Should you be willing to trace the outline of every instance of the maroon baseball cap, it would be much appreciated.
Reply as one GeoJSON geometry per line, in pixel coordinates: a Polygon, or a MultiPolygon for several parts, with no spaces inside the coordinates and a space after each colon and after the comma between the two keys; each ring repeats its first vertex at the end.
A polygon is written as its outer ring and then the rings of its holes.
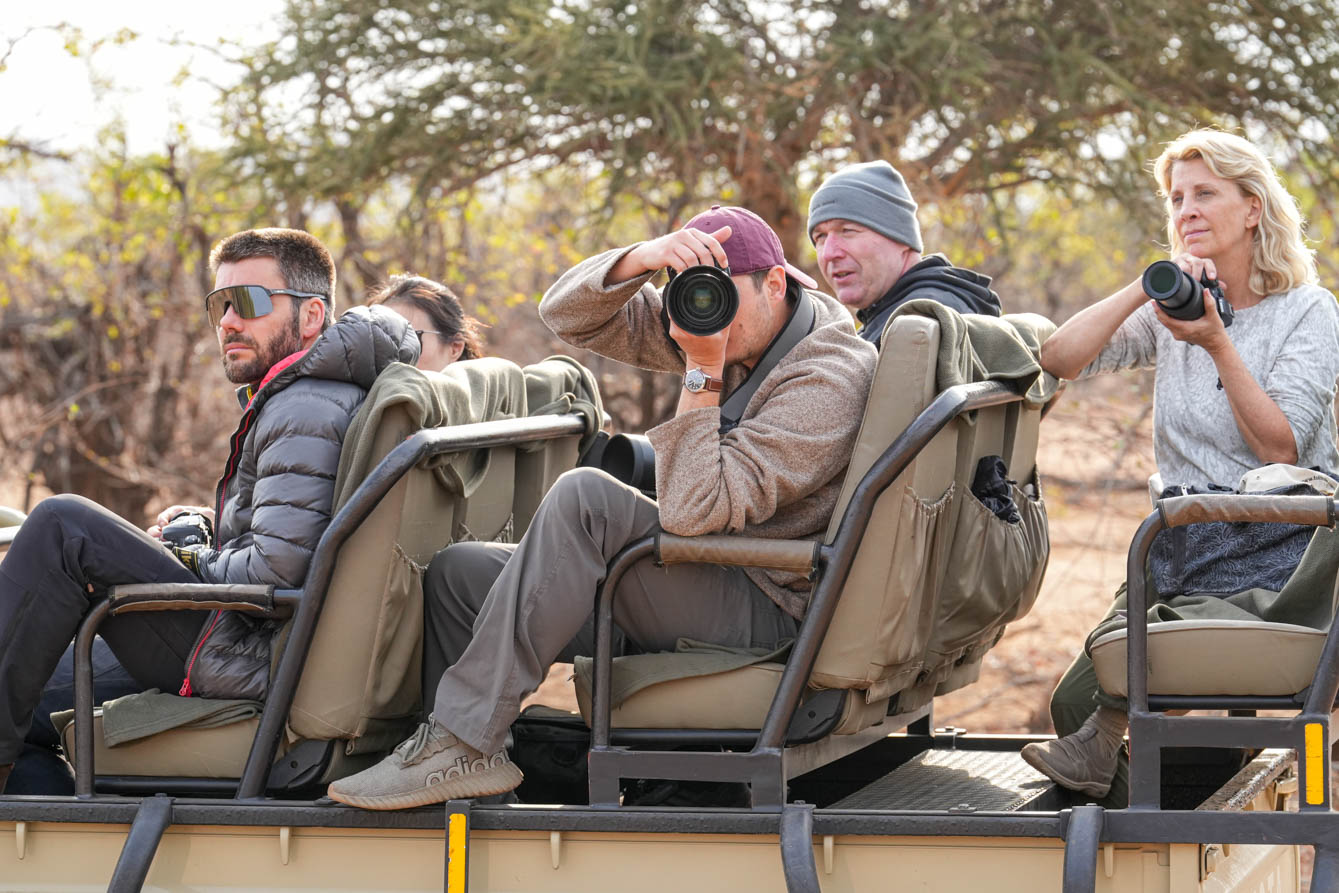
{"type": "Polygon", "coordinates": [[[713,205],[709,210],[694,217],[684,226],[710,234],[726,226],[731,227],[731,236],[721,244],[728,258],[731,275],[741,275],[783,266],[787,274],[806,288],[817,288],[817,282],[785,260],[780,240],[771,227],[756,214],[742,207],[713,205]]]}

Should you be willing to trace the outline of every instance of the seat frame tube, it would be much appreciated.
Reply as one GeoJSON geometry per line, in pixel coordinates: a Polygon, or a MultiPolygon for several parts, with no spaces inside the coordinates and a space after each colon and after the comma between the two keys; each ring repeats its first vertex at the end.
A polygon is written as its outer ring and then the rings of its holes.
{"type": "MultiPolygon", "coordinates": [[[[1198,710],[1247,709],[1298,710],[1298,696],[1148,696],[1148,610],[1147,559],[1157,534],[1170,527],[1160,507],[1144,519],[1132,540],[1127,559],[1127,680],[1130,753],[1130,809],[1153,810],[1160,808],[1161,750],[1166,747],[1246,747],[1287,746],[1298,752],[1300,809],[1326,811],[1330,809],[1330,711],[1339,692],[1339,631],[1332,623],[1313,679],[1298,713],[1288,717],[1228,716],[1172,716],[1153,710],[1153,706],[1198,710]]],[[[1275,521],[1277,517],[1244,509],[1229,520],[1237,521],[1275,521]]],[[[1339,500],[1331,508],[1331,519],[1339,510],[1339,500]]],[[[1198,497],[1208,503],[1215,497],[1198,497]]]]}

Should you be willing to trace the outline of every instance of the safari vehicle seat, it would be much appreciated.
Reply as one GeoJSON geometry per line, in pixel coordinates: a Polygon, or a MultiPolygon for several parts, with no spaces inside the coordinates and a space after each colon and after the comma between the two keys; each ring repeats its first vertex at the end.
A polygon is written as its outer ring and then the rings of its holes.
{"type": "MultiPolygon", "coordinates": [[[[590,767],[591,803],[616,804],[619,778],[686,778],[751,781],[754,805],[783,803],[785,780],[879,738],[925,714],[932,697],[977,679],[981,660],[1008,622],[1028,612],[1040,586],[1049,550],[1044,505],[1037,492],[1036,453],[1041,406],[1026,404],[1015,385],[989,382],[936,387],[941,332],[938,320],[914,315],[894,318],[887,331],[852,462],[824,543],[769,541],[720,536],[682,538],[663,534],[631,546],[612,563],[600,599],[593,693],[578,685],[584,715],[593,727],[590,767]],[[786,663],[767,662],[645,685],[611,710],[607,650],[611,589],[630,562],[651,553],[664,563],[695,561],[788,568],[817,575],[809,610],[786,663]],[[971,486],[980,458],[1002,456],[1011,478],[1032,484],[1031,496],[1012,483],[1009,488],[1023,518],[1013,525],[998,518],[972,494],[971,486]],[[635,752],[613,744],[666,746],[690,743],[753,746],[748,753],[635,752]]],[[[646,655],[613,660],[618,673],[633,672],[646,655]]]]}
{"type": "MultiPolygon", "coordinates": [[[[357,771],[403,739],[419,718],[422,623],[421,569],[439,549],[464,534],[483,539],[510,533],[516,445],[581,435],[588,421],[575,415],[509,419],[525,413],[522,371],[504,360],[468,361],[449,376],[428,375],[401,365],[379,378],[358,417],[371,412],[383,386],[426,396],[434,387],[465,390],[472,417],[495,415],[503,419],[420,430],[421,413],[412,400],[386,403],[365,439],[368,460],[356,479],[337,478],[337,513],[319,544],[303,591],[284,592],[265,587],[145,587],[116,587],[105,610],[117,611],[146,596],[160,606],[203,601],[213,608],[241,593],[230,607],[269,617],[294,612],[262,717],[214,729],[177,729],[107,748],[96,718],[92,736],[79,735],[78,720],[65,730],[66,751],[75,756],[77,791],[91,793],[92,777],[82,753],[89,750],[101,789],[232,793],[253,797],[270,790],[295,790],[357,771]],[[490,376],[509,394],[478,400],[479,374],[490,376]],[[270,773],[274,753],[285,754],[270,773]]],[[[77,717],[91,708],[91,688],[82,699],[76,694],[77,717]]],[[[98,617],[90,617],[79,637],[91,641],[98,617]]]]}
{"type": "MultiPolygon", "coordinates": [[[[1153,540],[1161,530],[1208,521],[1281,522],[1333,528],[1339,513],[1339,503],[1329,496],[1225,495],[1175,496],[1159,500],[1132,540],[1127,567],[1127,627],[1100,634],[1089,646],[1099,684],[1106,693],[1127,697],[1130,726],[1130,808],[1160,807],[1162,747],[1291,747],[1298,753],[1302,810],[1330,810],[1330,719],[1339,689],[1339,635],[1331,621],[1328,631],[1289,623],[1223,619],[1194,619],[1148,622],[1149,589],[1144,571],[1153,540]],[[1166,710],[1228,710],[1229,716],[1167,715],[1166,710]],[[1292,715],[1259,717],[1256,710],[1282,710],[1292,715]]],[[[1314,538],[1299,570],[1284,588],[1298,586],[1325,601],[1314,604],[1331,619],[1339,596],[1339,533],[1324,531],[1314,538]]]]}

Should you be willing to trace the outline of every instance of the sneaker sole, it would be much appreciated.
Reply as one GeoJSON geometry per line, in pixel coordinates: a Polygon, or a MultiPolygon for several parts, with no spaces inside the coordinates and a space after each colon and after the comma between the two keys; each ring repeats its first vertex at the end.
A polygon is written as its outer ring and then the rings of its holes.
{"type": "Polygon", "coordinates": [[[1111,783],[1101,784],[1089,781],[1080,782],[1066,777],[1044,762],[1043,755],[1025,746],[1019,754],[1027,764],[1062,787],[1095,798],[1105,797],[1110,791],[1111,783]]]}
{"type": "Polygon", "coordinates": [[[467,799],[500,794],[513,790],[523,781],[523,773],[513,762],[502,766],[478,772],[474,772],[413,791],[395,795],[361,796],[340,791],[336,787],[338,782],[331,784],[327,792],[330,798],[347,805],[370,810],[395,810],[429,805],[453,799],[467,799]]]}

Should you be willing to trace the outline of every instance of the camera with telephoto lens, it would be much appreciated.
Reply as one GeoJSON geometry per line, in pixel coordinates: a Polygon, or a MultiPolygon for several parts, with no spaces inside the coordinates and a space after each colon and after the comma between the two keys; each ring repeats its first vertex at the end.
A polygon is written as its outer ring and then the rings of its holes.
{"type": "Polygon", "coordinates": [[[169,544],[181,548],[198,545],[210,546],[212,538],[212,525],[207,518],[198,513],[189,512],[174,516],[161,530],[162,539],[169,544]]]}
{"type": "Polygon", "coordinates": [[[1193,320],[1201,318],[1205,312],[1203,290],[1207,289],[1213,300],[1224,327],[1231,326],[1234,316],[1234,311],[1217,280],[1202,273],[1198,284],[1188,273],[1172,262],[1163,260],[1153,263],[1143,272],[1142,287],[1146,295],[1157,302],[1168,315],[1180,320],[1193,320]]]}
{"type": "Polygon", "coordinates": [[[663,298],[669,318],[685,332],[703,336],[717,333],[731,324],[739,307],[738,291],[730,276],[730,269],[707,265],[694,265],[677,274],[671,269],[663,298]]]}

